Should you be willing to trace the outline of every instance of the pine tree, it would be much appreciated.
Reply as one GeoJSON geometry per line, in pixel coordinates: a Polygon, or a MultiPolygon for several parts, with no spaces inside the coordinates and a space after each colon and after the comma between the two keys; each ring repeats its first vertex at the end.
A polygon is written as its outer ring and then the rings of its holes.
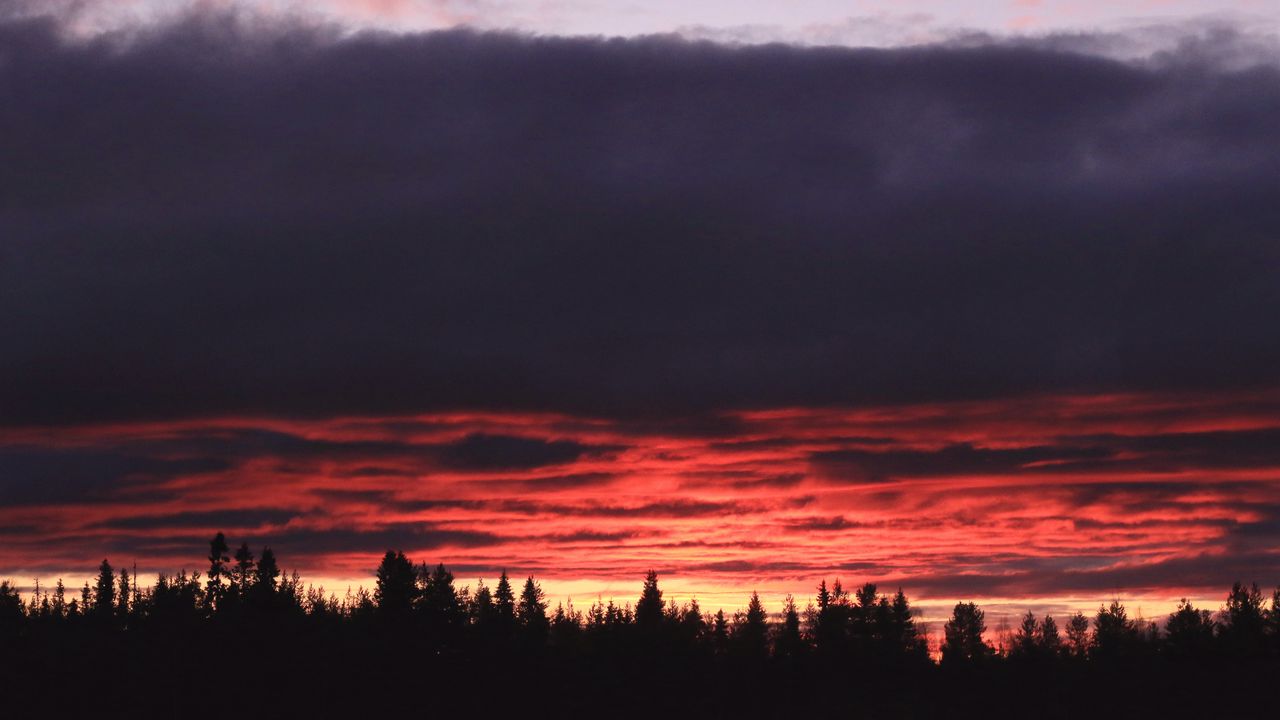
{"type": "Polygon", "coordinates": [[[791,595],[787,595],[784,606],[782,622],[778,629],[774,644],[775,655],[782,657],[797,657],[803,652],[804,644],[800,629],[800,617],[794,599],[791,595]]]}
{"type": "Polygon", "coordinates": [[[452,642],[463,621],[462,609],[454,583],[454,577],[441,562],[430,572],[424,563],[419,569],[420,598],[419,603],[427,628],[437,641],[447,644],[452,642]]]}
{"type": "Polygon", "coordinates": [[[270,547],[264,547],[254,574],[254,585],[266,592],[275,593],[278,581],[281,574],[274,553],[270,547]]]}
{"type": "Polygon", "coordinates": [[[1212,645],[1214,638],[1215,624],[1209,611],[1196,609],[1186,598],[1182,598],[1176,610],[1170,614],[1166,622],[1165,633],[1165,645],[1167,652],[1176,657],[1193,657],[1207,652],[1212,645]]]}
{"type": "Polygon", "coordinates": [[[981,662],[993,655],[993,650],[985,641],[983,636],[986,629],[983,612],[972,602],[960,602],[954,607],[952,616],[944,628],[944,642],[942,648],[942,662],[949,665],[970,664],[981,662]]]}
{"type": "Polygon", "coordinates": [[[713,617],[711,624],[711,637],[712,647],[715,652],[722,655],[727,653],[728,649],[729,633],[728,621],[723,610],[719,609],[713,617]]]}
{"type": "Polygon", "coordinates": [[[53,599],[52,610],[55,618],[62,619],[68,616],[65,587],[62,579],[60,577],[56,584],[53,599]]]}
{"type": "Polygon", "coordinates": [[[376,587],[370,606],[375,605],[380,616],[398,621],[402,621],[408,617],[417,596],[416,574],[413,565],[402,552],[387,550],[376,572],[376,587]]]}
{"type": "Polygon", "coordinates": [[[662,598],[662,592],[659,588],[656,571],[649,570],[645,578],[641,595],[635,606],[635,613],[636,623],[638,627],[648,630],[654,629],[661,625],[663,620],[664,602],[662,598]]]}
{"type": "Polygon", "coordinates": [[[1251,655],[1260,652],[1264,644],[1264,631],[1266,624],[1263,595],[1256,583],[1248,587],[1236,581],[1228,594],[1226,604],[1222,612],[1223,621],[1222,635],[1228,649],[1238,654],[1251,655]]]}
{"type": "Polygon", "coordinates": [[[113,569],[105,558],[100,565],[94,595],[94,612],[96,616],[103,618],[109,617],[113,614],[115,607],[115,579],[113,569]]]}
{"type": "Polygon", "coordinates": [[[1100,606],[1094,620],[1094,651],[1101,657],[1116,657],[1130,652],[1137,641],[1138,636],[1137,627],[1128,617],[1124,606],[1117,598],[1108,606],[1100,606]]]}
{"type": "Polygon", "coordinates": [[[225,586],[223,582],[226,572],[225,568],[230,559],[227,554],[229,549],[223,532],[218,532],[210,542],[210,550],[208,558],[210,564],[206,581],[205,598],[207,609],[211,612],[217,612],[225,592],[225,586]]]}
{"type": "Polygon", "coordinates": [[[494,591],[494,601],[495,617],[500,627],[507,631],[515,624],[515,601],[514,594],[505,569],[501,572],[500,579],[494,591]]]}
{"type": "Polygon", "coordinates": [[[130,576],[127,569],[121,568],[119,575],[119,591],[117,595],[117,602],[116,613],[123,619],[128,617],[130,609],[131,590],[130,581],[130,576]]]}
{"type": "Polygon", "coordinates": [[[1068,622],[1066,632],[1066,643],[1069,654],[1076,659],[1084,659],[1090,651],[1092,645],[1089,633],[1089,622],[1082,612],[1076,612],[1068,622]]]}
{"type": "Polygon", "coordinates": [[[1039,630],[1038,644],[1045,655],[1050,658],[1055,658],[1060,656],[1062,651],[1062,643],[1056,623],[1052,616],[1046,615],[1040,623],[1039,630]]]}
{"type": "Polygon", "coordinates": [[[927,655],[927,645],[924,638],[920,636],[913,617],[909,602],[903,590],[899,587],[889,607],[888,618],[888,639],[892,650],[905,656],[912,656],[923,660],[927,655]]]}
{"type": "Polygon", "coordinates": [[[1027,611],[1014,637],[1010,654],[1015,657],[1029,659],[1038,656],[1040,628],[1033,611],[1027,611]]]}
{"type": "Polygon", "coordinates": [[[470,601],[467,608],[471,623],[478,627],[487,627],[492,623],[495,612],[492,595],[482,578],[477,581],[477,589],[470,601]]]}
{"type": "Polygon", "coordinates": [[[746,657],[759,658],[768,654],[768,639],[769,631],[766,612],[763,607],[757,592],[753,591],[746,611],[743,615],[736,616],[733,631],[733,639],[740,650],[746,657]]]}
{"type": "Polygon", "coordinates": [[[545,641],[549,625],[546,613],[547,605],[544,592],[531,575],[524,585],[517,610],[517,618],[527,639],[535,645],[545,641]]]}
{"type": "Polygon", "coordinates": [[[231,583],[240,597],[246,597],[255,577],[254,569],[255,565],[254,556],[247,543],[242,543],[235,553],[235,564],[231,570],[231,583]]]}

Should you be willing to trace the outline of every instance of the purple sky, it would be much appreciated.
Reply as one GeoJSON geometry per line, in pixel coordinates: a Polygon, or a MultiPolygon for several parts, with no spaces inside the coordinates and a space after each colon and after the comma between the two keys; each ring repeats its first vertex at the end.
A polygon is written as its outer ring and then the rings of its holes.
{"type": "Polygon", "coordinates": [[[236,6],[267,13],[305,13],[325,17],[353,27],[401,30],[440,29],[459,25],[560,35],[630,35],[677,32],[685,35],[732,41],[887,46],[924,43],[977,33],[1034,35],[1123,30],[1131,42],[1135,30],[1165,28],[1214,20],[1248,28],[1249,32],[1274,36],[1280,24],[1280,5],[1262,0],[968,0],[964,2],[925,0],[894,2],[886,0],[747,0],[692,2],[685,0],[443,0],[265,0],[59,0],[35,2],[6,0],[2,5],[32,6],[46,12],[50,5],[63,1],[78,14],[82,30],[135,26],[138,21],[195,7],[220,10],[236,6]]]}

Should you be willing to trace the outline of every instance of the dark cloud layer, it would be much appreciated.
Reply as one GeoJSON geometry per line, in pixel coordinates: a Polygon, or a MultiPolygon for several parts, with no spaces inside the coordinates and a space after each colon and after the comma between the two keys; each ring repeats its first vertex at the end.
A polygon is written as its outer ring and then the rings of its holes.
{"type": "Polygon", "coordinates": [[[1024,45],[863,51],[772,46],[735,49],[663,39],[620,41],[537,39],[466,33],[346,37],[297,25],[248,28],[209,14],[120,37],[64,43],[52,21],[0,21],[0,422],[12,424],[206,413],[362,413],[455,407],[536,408],[621,415],[694,414],[717,408],[995,395],[1030,391],[1222,387],[1280,381],[1280,282],[1280,77],[1272,66],[1229,72],[1195,62],[1140,66],[1024,45]]]}

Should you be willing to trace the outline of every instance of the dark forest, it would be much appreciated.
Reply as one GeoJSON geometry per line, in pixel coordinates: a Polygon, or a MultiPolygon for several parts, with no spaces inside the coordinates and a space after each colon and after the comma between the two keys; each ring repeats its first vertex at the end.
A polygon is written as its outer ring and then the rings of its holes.
{"type": "Polygon", "coordinates": [[[1024,616],[1018,629],[993,641],[980,606],[958,602],[932,648],[903,591],[821,582],[803,608],[793,598],[773,617],[752,592],[743,612],[707,611],[696,603],[665,602],[656,572],[648,572],[635,602],[596,601],[585,611],[562,603],[551,609],[535,577],[461,587],[444,565],[415,564],[403,552],[387,551],[377,570],[376,587],[336,597],[282,572],[272,549],[230,548],[221,532],[211,542],[205,571],[158,576],[150,586],[104,559],[95,582],[76,588],[39,586],[24,599],[11,581],[0,582],[0,667],[10,711],[116,717],[287,717],[365,712],[423,718],[446,712],[504,712],[571,717],[590,712],[616,716],[793,717],[806,712],[830,712],[842,717],[991,716],[1024,717],[1149,716],[1255,717],[1274,706],[1271,684],[1280,668],[1280,588],[1267,597],[1256,584],[1235,583],[1217,612],[1184,601],[1162,622],[1131,618],[1120,601],[1102,605],[1094,616],[1024,616]]]}

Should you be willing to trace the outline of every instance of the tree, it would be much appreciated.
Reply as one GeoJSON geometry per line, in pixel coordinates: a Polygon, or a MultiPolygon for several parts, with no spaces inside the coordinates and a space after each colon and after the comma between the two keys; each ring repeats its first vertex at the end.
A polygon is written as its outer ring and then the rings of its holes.
{"type": "Polygon", "coordinates": [[[117,595],[117,604],[116,611],[122,620],[127,618],[130,610],[131,589],[130,582],[130,576],[127,569],[121,568],[119,575],[119,591],[117,595]]]}
{"type": "Polygon", "coordinates": [[[508,578],[505,568],[501,573],[499,581],[495,588],[494,599],[495,618],[499,627],[504,632],[510,632],[515,622],[515,602],[513,590],[508,578]]]}
{"type": "Polygon", "coordinates": [[[420,567],[419,572],[420,591],[419,602],[428,630],[441,642],[450,643],[461,626],[462,620],[462,610],[454,583],[454,577],[441,562],[432,571],[428,571],[425,564],[420,567]]]}
{"type": "Polygon", "coordinates": [[[528,640],[535,645],[545,641],[549,625],[546,613],[547,605],[544,592],[531,574],[527,579],[522,591],[517,609],[517,618],[528,640]]]}
{"type": "Polygon", "coordinates": [[[1168,616],[1165,629],[1166,634],[1165,643],[1166,650],[1175,657],[1193,657],[1205,655],[1213,645],[1215,625],[1209,610],[1197,610],[1186,598],[1182,598],[1176,610],[1168,616]]]}
{"type": "Polygon", "coordinates": [[[785,600],[782,621],[778,628],[774,644],[775,656],[791,658],[801,655],[804,649],[804,642],[800,628],[800,616],[796,605],[793,596],[787,595],[785,600]]]}
{"type": "Polygon", "coordinates": [[[825,580],[820,583],[817,597],[818,609],[813,625],[813,634],[815,646],[820,653],[830,656],[842,653],[846,648],[850,617],[848,599],[838,579],[834,583],[832,589],[828,590],[825,580]]]}
{"type": "Polygon", "coordinates": [[[1085,658],[1091,649],[1091,639],[1089,633],[1089,621],[1083,613],[1078,611],[1068,621],[1066,632],[1066,640],[1067,652],[1073,657],[1079,659],[1085,658]]]}
{"type": "Polygon", "coordinates": [[[19,590],[6,580],[0,582],[0,637],[16,635],[19,631],[24,620],[23,602],[19,590]]]}
{"type": "Polygon", "coordinates": [[[740,652],[747,657],[754,658],[764,657],[768,652],[768,638],[769,632],[767,616],[757,592],[753,591],[746,612],[735,617],[735,621],[733,629],[733,639],[740,652]]]}
{"type": "Polygon", "coordinates": [[[56,584],[53,599],[52,610],[55,618],[59,619],[64,618],[68,615],[65,586],[62,579],[60,577],[56,584]]]}
{"type": "Polygon", "coordinates": [[[478,627],[486,628],[490,626],[495,616],[495,610],[490,590],[480,578],[477,584],[477,589],[470,599],[467,609],[471,622],[478,627]]]}
{"type": "Polygon", "coordinates": [[[217,612],[225,592],[224,579],[226,575],[226,565],[230,560],[227,554],[229,549],[223,532],[218,532],[210,542],[209,563],[209,569],[207,573],[205,597],[206,605],[211,612],[217,612]]]}
{"type": "Polygon", "coordinates": [[[1116,599],[1108,606],[1100,606],[1094,621],[1094,651],[1101,657],[1116,657],[1131,652],[1138,638],[1138,628],[1128,617],[1125,607],[1116,599]]]}
{"type": "Polygon", "coordinates": [[[275,593],[278,581],[281,574],[274,553],[270,547],[264,547],[255,572],[254,585],[264,592],[275,593]]]}
{"type": "Polygon", "coordinates": [[[1054,658],[1060,656],[1062,651],[1062,641],[1054,617],[1047,615],[1040,621],[1038,643],[1042,651],[1047,657],[1054,658]]]}
{"type": "Polygon", "coordinates": [[[649,570],[646,575],[641,595],[635,606],[635,615],[636,625],[643,629],[652,630],[662,625],[664,604],[661,591],[658,586],[657,573],[653,570],[649,570]]]}
{"type": "Polygon", "coordinates": [[[231,583],[240,597],[246,597],[255,577],[254,569],[255,565],[254,556],[247,543],[242,543],[235,553],[235,564],[231,570],[231,583]]]}
{"type": "Polygon", "coordinates": [[[103,618],[109,617],[113,614],[115,607],[115,579],[113,570],[106,558],[100,565],[94,593],[94,612],[96,616],[103,618]]]}
{"type": "Polygon", "coordinates": [[[993,651],[983,638],[986,629],[983,611],[972,602],[960,602],[954,607],[952,616],[944,627],[944,643],[942,647],[942,663],[949,665],[958,665],[979,663],[992,655],[993,651]]]}
{"type": "Polygon", "coordinates": [[[729,637],[728,622],[723,609],[719,609],[713,617],[711,623],[711,641],[713,651],[722,655],[727,653],[729,637]]]}
{"type": "Polygon", "coordinates": [[[1027,611],[1014,637],[1012,647],[1010,651],[1011,656],[1026,659],[1034,658],[1039,656],[1039,624],[1033,612],[1027,611]]]}
{"type": "Polygon", "coordinates": [[[386,619],[401,621],[408,617],[417,595],[416,574],[414,567],[403,552],[387,550],[376,572],[376,583],[373,601],[380,616],[386,619]]]}
{"type": "Polygon", "coordinates": [[[887,643],[893,653],[925,660],[928,651],[925,639],[921,637],[915,624],[909,601],[900,587],[888,607],[887,627],[885,631],[887,643]]]}
{"type": "Polygon", "coordinates": [[[1226,604],[1222,612],[1222,635],[1228,649],[1234,653],[1250,655],[1260,652],[1264,644],[1264,631],[1266,624],[1263,595],[1256,583],[1248,587],[1236,581],[1228,594],[1226,604]]]}

